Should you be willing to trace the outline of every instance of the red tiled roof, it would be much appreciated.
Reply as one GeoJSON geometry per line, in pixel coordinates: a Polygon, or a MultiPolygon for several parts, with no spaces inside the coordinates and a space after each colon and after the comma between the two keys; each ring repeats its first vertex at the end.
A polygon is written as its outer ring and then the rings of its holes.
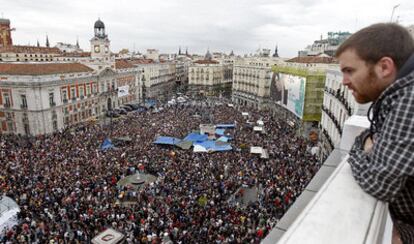
{"type": "Polygon", "coordinates": [[[309,56],[305,56],[301,57],[296,57],[286,61],[287,62],[304,63],[328,63],[326,64],[333,63],[337,63],[337,61],[335,58],[331,57],[327,57],[309,56]]]}
{"type": "Polygon", "coordinates": [[[89,57],[91,56],[91,52],[63,52],[58,56],[67,57],[89,57]]]}
{"type": "Polygon", "coordinates": [[[219,62],[215,60],[198,60],[193,63],[200,64],[219,64],[219,62]]]}
{"type": "Polygon", "coordinates": [[[57,48],[40,47],[32,46],[23,46],[13,45],[15,46],[10,46],[0,47],[0,53],[33,53],[52,54],[59,54],[62,52],[57,48]]]}
{"type": "Polygon", "coordinates": [[[131,59],[133,60],[128,60],[129,63],[134,64],[148,64],[153,63],[155,62],[151,59],[131,59]]]}
{"type": "Polygon", "coordinates": [[[115,61],[115,65],[116,69],[123,69],[130,68],[134,68],[135,66],[129,63],[127,60],[123,59],[119,59],[115,61]]]}
{"type": "Polygon", "coordinates": [[[76,63],[41,63],[37,64],[15,63],[0,63],[0,75],[43,75],[56,74],[71,73],[86,72],[90,72],[94,70],[82,64],[76,63]]]}

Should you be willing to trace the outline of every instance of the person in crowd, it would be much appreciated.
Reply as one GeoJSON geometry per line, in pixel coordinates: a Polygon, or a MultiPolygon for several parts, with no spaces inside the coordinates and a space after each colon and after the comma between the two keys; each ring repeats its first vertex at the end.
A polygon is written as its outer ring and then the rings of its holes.
{"type": "Polygon", "coordinates": [[[182,138],[205,122],[202,117],[192,115],[205,111],[199,102],[182,104],[180,109],[166,108],[157,113],[131,113],[113,122],[112,127],[104,124],[80,124],[50,135],[30,137],[11,135],[0,135],[0,195],[6,194],[20,205],[19,224],[2,235],[0,242],[47,243],[89,243],[99,233],[110,227],[124,234],[128,243],[259,243],[275,225],[320,167],[317,158],[307,152],[307,140],[295,135],[295,130],[284,121],[273,117],[270,113],[243,108],[251,114],[250,120],[264,120],[267,134],[257,134],[249,127],[243,125],[247,122],[236,108],[211,103],[208,111],[214,115],[203,118],[215,123],[236,122],[236,128],[225,131],[234,138],[230,142],[235,150],[226,152],[198,153],[173,147],[152,144],[158,134],[182,138]],[[136,190],[118,185],[118,180],[138,172],[157,176],[155,181],[136,190]],[[253,201],[245,205],[231,199],[243,185],[260,188],[260,201],[253,201]],[[99,147],[112,130],[112,137],[130,136],[131,142],[116,148],[103,151],[99,147]],[[249,152],[249,148],[240,149],[242,144],[251,146],[260,145],[269,151],[269,159],[265,160],[249,152]]]}

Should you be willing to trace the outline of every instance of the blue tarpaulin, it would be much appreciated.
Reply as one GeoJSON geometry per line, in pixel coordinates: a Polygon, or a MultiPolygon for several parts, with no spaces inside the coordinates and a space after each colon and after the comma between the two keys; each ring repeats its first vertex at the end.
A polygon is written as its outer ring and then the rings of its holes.
{"type": "Polygon", "coordinates": [[[207,140],[208,138],[208,136],[204,134],[205,135],[202,135],[198,133],[191,133],[187,135],[184,139],[184,141],[198,142],[202,142],[207,140]]]}
{"type": "Polygon", "coordinates": [[[156,103],[156,100],[152,99],[146,99],[145,101],[145,105],[148,107],[154,107],[156,103]]]}
{"type": "Polygon", "coordinates": [[[102,144],[101,146],[101,150],[105,150],[110,149],[114,147],[110,139],[108,138],[106,138],[102,144]]]}
{"type": "Polygon", "coordinates": [[[221,136],[224,135],[225,129],[216,129],[215,131],[215,135],[216,134],[221,136]]]}
{"type": "Polygon", "coordinates": [[[198,145],[204,148],[208,151],[227,151],[232,150],[232,148],[230,144],[220,143],[221,144],[214,142],[216,141],[210,140],[206,140],[208,141],[194,143],[194,145],[198,145]]]}
{"type": "Polygon", "coordinates": [[[172,137],[163,136],[159,136],[154,143],[155,144],[160,144],[171,145],[175,145],[181,142],[182,140],[178,138],[172,137]]]}
{"type": "Polygon", "coordinates": [[[235,128],[235,124],[218,124],[217,123],[216,128],[235,128]]]}
{"type": "Polygon", "coordinates": [[[225,136],[221,136],[221,137],[217,139],[217,141],[226,142],[228,142],[229,138],[225,136]]]}

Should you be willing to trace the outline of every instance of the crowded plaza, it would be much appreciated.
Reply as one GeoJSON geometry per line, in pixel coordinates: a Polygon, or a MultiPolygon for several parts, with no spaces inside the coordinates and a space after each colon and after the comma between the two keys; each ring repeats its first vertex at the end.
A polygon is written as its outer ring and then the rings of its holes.
{"type": "Polygon", "coordinates": [[[109,228],[123,234],[125,243],[259,243],[276,224],[306,186],[320,167],[319,160],[309,152],[310,142],[298,135],[296,125],[276,116],[269,111],[259,111],[251,108],[237,107],[210,101],[190,101],[180,104],[159,104],[154,108],[130,112],[118,118],[85,122],[53,134],[34,137],[11,135],[0,135],[0,195],[13,199],[20,208],[15,226],[0,231],[0,243],[91,243],[94,237],[109,228]],[[232,128],[225,128],[224,133],[232,150],[218,151],[212,150],[201,152],[175,145],[166,145],[154,143],[161,135],[181,139],[192,133],[199,133],[202,124],[233,124],[232,128]],[[137,187],[118,183],[124,178],[136,174],[151,175],[154,180],[137,187]],[[255,196],[248,201],[242,194],[250,189],[255,189],[255,196]],[[266,155],[252,153],[251,147],[260,147],[266,150],[266,155]],[[103,142],[111,138],[111,148],[102,148],[103,142]],[[256,130],[258,120],[262,129],[256,130]]]}

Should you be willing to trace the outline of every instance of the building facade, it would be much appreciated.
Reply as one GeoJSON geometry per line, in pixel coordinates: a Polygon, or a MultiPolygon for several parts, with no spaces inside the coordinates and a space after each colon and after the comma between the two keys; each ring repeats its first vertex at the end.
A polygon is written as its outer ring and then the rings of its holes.
{"type": "Polygon", "coordinates": [[[28,46],[7,46],[3,47],[0,47],[0,62],[52,62],[57,57],[61,55],[61,51],[57,48],[44,47],[28,46]]]}
{"type": "Polygon", "coordinates": [[[137,102],[142,98],[141,70],[133,65],[125,62],[116,62],[110,54],[109,41],[99,20],[94,24],[95,36],[91,41],[91,45],[94,49],[90,57],[86,59],[81,63],[57,62],[37,62],[28,63],[6,62],[0,63],[0,132],[27,135],[35,135],[52,133],[72,125],[104,115],[106,111],[117,108],[123,104],[137,102]],[[127,91],[120,95],[119,88],[127,91]]]}
{"type": "Polygon", "coordinates": [[[245,58],[236,60],[233,71],[232,98],[233,103],[240,105],[262,109],[268,107],[268,101],[270,93],[270,87],[272,75],[272,69],[273,65],[280,64],[283,60],[276,58],[263,58],[257,57],[255,58],[245,58]]]}
{"type": "Polygon", "coordinates": [[[320,149],[320,158],[322,163],[327,158],[334,148],[338,146],[342,135],[345,121],[352,115],[367,116],[368,109],[370,104],[361,105],[356,102],[351,92],[349,92],[348,88],[342,84],[343,76],[338,67],[327,70],[325,83],[323,104],[322,107],[322,113],[320,125],[319,147],[320,149]]]}
{"type": "Polygon", "coordinates": [[[293,115],[300,123],[300,133],[304,136],[308,136],[311,131],[317,131],[319,123],[321,119],[321,114],[324,92],[324,88],[327,65],[334,65],[334,61],[331,57],[328,61],[323,58],[319,60],[313,59],[311,63],[310,60],[296,60],[296,58],[287,61],[282,65],[274,66],[272,70],[272,79],[270,87],[270,93],[269,104],[276,111],[288,115],[293,115]]]}
{"type": "Polygon", "coordinates": [[[204,58],[204,59],[195,61],[189,68],[189,84],[188,88],[190,93],[197,94],[212,96],[214,95],[217,96],[222,95],[230,97],[232,86],[233,64],[228,62],[220,62],[216,60],[213,60],[213,57],[208,50],[204,58]]]}

